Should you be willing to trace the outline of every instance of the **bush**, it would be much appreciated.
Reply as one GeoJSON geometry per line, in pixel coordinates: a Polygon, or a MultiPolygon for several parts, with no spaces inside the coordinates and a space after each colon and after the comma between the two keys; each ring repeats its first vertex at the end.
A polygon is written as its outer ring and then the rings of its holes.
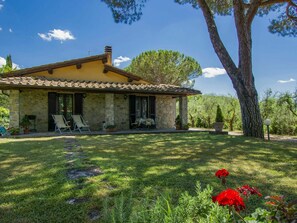
{"type": "Polygon", "coordinates": [[[133,199],[131,194],[126,197],[122,194],[118,197],[105,200],[103,214],[102,218],[103,222],[113,223],[117,222],[140,223],[147,222],[154,223],[167,222],[165,223],[202,222],[233,222],[227,208],[219,206],[211,201],[211,196],[213,189],[209,186],[202,190],[200,183],[197,181],[196,188],[196,193],[194,197],[187,192],[182,193],[179,197],[177,202],[173,202],[173,196],[167,193],[165,193],[153,200],[148,198],[138,199],[133,199]]]}
{"type": "Polygon", "coordinates": [[[9,110],[3,107],[0,107],[0,126],[8,127],[9,123],[9,110]]]}
{"type": "Polygon", "coordinates": [[[219,105],[217,105],[217,109],[216,114],[215,122],[224,122],[224,118],[222,112],[222,111],[219,105]]]}

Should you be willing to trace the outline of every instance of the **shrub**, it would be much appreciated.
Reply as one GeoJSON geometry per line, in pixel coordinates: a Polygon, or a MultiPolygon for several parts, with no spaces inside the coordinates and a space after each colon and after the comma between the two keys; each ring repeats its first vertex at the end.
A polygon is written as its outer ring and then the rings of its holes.
{"type": "Polygon", "coordinates": [[[219,105],[217,105],[217,109],[216,114],[215,122],[224,122],[224,118],[222,112],[222,111],[219,105]]]}

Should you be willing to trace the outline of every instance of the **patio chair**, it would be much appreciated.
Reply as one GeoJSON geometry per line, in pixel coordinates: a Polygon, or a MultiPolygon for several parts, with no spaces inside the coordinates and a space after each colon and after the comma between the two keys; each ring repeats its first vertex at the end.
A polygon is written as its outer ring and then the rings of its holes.
{"type": "Polygon", "coordinates": [[[63,115],[52,115],[53,118],[55,123],[55,132],[58,131],[59,131],[61,135],[63,130],[65,131],[69,130],[69,132],[73,132],[71,131],[71,127],[68,123],[68,122],[63,115]]]}
{"type": "Polygon", "coordinates": [[[91,131],[89,125],[87,123],[81,115],[72,115],[72,118],[74,122],[74,131],[79,130],[80,134],[84,128],[85,129],[89,131],[90,133],[91,131]]]}

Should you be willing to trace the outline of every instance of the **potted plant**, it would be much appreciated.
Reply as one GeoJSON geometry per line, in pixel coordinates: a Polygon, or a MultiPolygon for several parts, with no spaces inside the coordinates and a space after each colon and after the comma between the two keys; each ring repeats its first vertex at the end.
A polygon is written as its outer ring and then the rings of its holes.
{"type": "Polygon", "coordinates": [[[217,105],[216,119],[215,120],[214,127],[216,132],[222,132],[224,125],[224,118],[222,112],[222,111],[219,105],[217,105]]]}
{"type": "Polygon", "coordinates": [[[9,135],[18,135],[20,133],[20,129],[16,127],[11,127],[6,130],[11,134],[9,135]]]}
{"type": "Polygon", "coordinates": [[[20,125],[24,130],[24,134],[28,134],[29,132],[29,127],[31,124],[31,123],[28,116],[26,114],[22,119],[20,123],[20,125]]]}
{"type": "Polygon", "coordinates": [[[116,131],[116,125],[106,125],[105,130],[107,132],[112,132],[116,131]]]}
{"type": "Polygon", "coordinates": [[[175,124],[176,130],[181,130],[181,120],[180,115],[178,115],[175,120],[175,124]]]}

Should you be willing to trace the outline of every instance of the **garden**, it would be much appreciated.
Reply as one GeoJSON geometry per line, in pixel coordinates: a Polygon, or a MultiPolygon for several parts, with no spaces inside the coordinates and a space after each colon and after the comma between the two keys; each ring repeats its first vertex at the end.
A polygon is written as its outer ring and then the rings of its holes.
{"type": "Polygon", "coordinates": [[[295,143],[285,142],[269,142],[257,139],[238,136],[212,135],[205,133],[186,133],[182,134],[153,134],[121,135],[48,137],[44,138],[0,139],[0,174],[1,178],[0,213],[1,222],[235,222],[268,222],[268,218],[274,218],[275,222],[285,222],[281,219],[289,219],[296,214],[293,203],[297,196],[297,149],[295,143]],[[226,202],[220,199],[224,193],[229,193],[227,188],[231,189],[232,198],[226,202]],[[243,200],[233,199],[238,196],[243,200]]]}

